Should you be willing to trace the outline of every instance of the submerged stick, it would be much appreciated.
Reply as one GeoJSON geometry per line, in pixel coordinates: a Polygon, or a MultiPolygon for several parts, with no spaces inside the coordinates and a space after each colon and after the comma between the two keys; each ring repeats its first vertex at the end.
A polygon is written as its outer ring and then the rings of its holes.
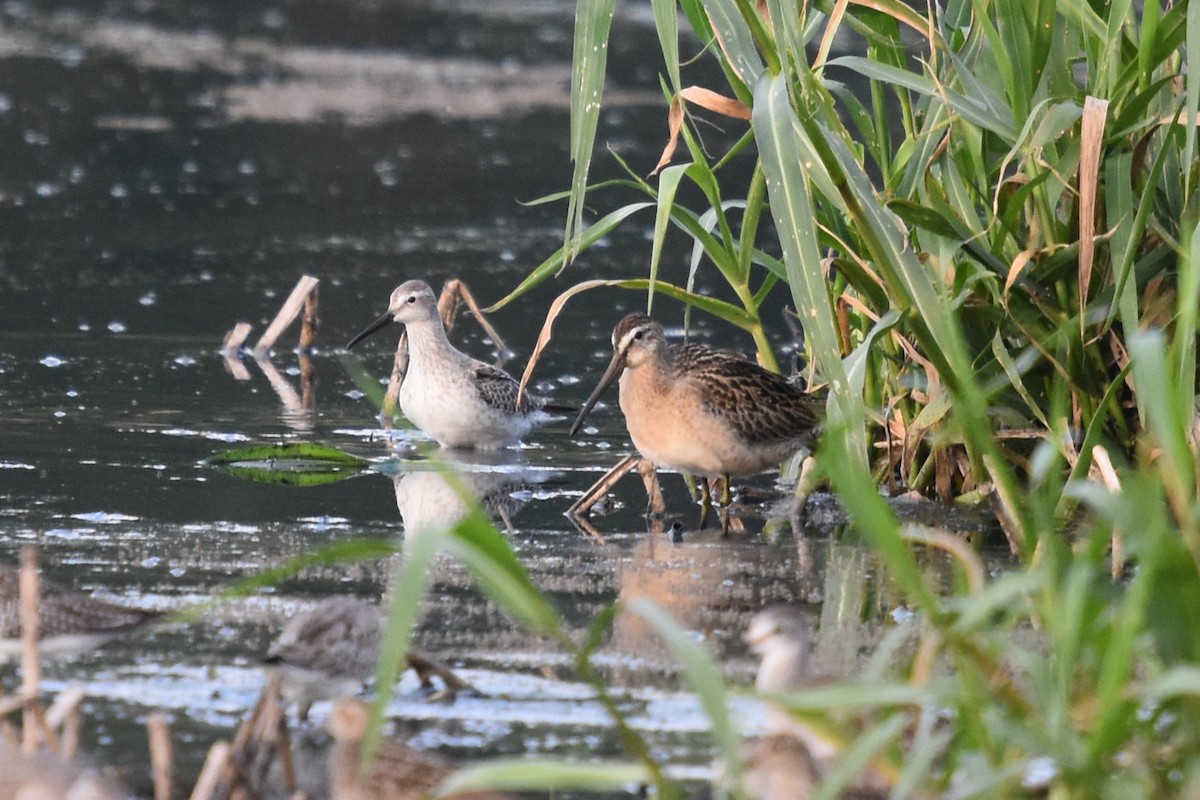
{"type": "Polygon", "coordinates": [[[27,701],[23,717],[23,752],[30,754],[35,752],[37,747],[37,734],[36,715],[32,705],[35,701],[40,683],[40,665],[38,655],[39,618],[38,605],[40,594],[36,549],[30,546],[23,546],[20,552],[20,564],[19,587],[22,652],[22,692],[27,701]]]}

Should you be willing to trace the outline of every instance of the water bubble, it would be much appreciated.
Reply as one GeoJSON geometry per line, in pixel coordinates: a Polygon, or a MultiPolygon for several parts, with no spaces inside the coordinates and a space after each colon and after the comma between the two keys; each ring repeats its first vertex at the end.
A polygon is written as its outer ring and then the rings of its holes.
{"type": "Polygon", "coordinates": [[[356,400],[362,399],[365,396],[363,392],[357,389],[353,389],[345,392],[345,396],[351,399],[356,400]]]}
{"type": "Polygon", "coordinates": [[[111,186],[110,193],[111,197],[115,199],[123,199],[128,197],[129,193],[127,187],[121,183],[116,183],[111,186]]]}
{"type": "Polygon", "coordinates": [[[33,145],[44,146],[50,143],[49,135],[35,130],[29,129],[24,132],[23,139],[26,144],[33,145]]]}
{"type": "Polygon", "coordinates": [[[66,397],[74,398],[78,396],[78,390],[71,389],[66,392],[66,397]]]}
{"type": "Polygon", "coordinates": [[[56,418],[64,418],[66,415],[66,411],[59,410],[54,412],[53,416],[56,418]]]}
{"type": "Polygon", "coordinates": [[[238,166],[238,172],[243,175],[255,175],[258,169],[252,159],[243,159],[238,166]]]}
{"type": "Polygon", "coordinates": [[[180,366],[192,366],[197,363],[194,357],[186,355],[180,355],[174,359],[174,363],[180,366]]]}
{"type": "Polygon", "coordinates": [[[78,330],[82,332],[87,332],[91,330],[91,325],[85,321],[81,321],[78,326],[78,330]]]}
{"type": "Polygon", "coordinates": [[[512,262],[516,260],[516,255],[513,251],[509,249],[504,249],[499,254],[499,259],[504,262],[512,262]]]}
{"type": "Polygon", "coordinates": [[[86,57],[86,52],[82,46],[75,45],[65,48],[60,55],[60,62],[65,66],[69,68],[77,67],[86,57]]]}
{"type": "Polygon", "coordinates": [[[46,367],[55,368],[61,366],[67,362],[59,356],[50,354],[52,355],[47,355],[42,358],[39,363],[46,367]]]}
{"type": "Polygon", "coordinates": [[[157,300],[157,296],[155,291],[152,290],[148,291],[139,298],[139,304],[146,307],[153,306],[157,300]]]}
{"type": "Polygon", "coordinates": [[[38,182],[35,188],[35,193],[41,197],[49,197],[58,194],[61,190],[58,184],[48,181],[38,182]]]}
{"type": "Polygon", "coordinates": [[[113,333],[122,333],[126,332],[127,328],[126,324],[123,322],[114,320],[107,325],[108,330],[113,333]]]}
{"type": "Polygon", "coordinates": [[[6,94],[0,91],[0,113],[5,113],[11,110],[12,106],[12,99],[6,94]]]}
{"type": "Polygon", "coordinates": [[[158,566],[160,562],[160,558],[156,556],[151,556],[142,560],[139,564],[142,568],[150,569],[158,566]]]}
{"type": "Polygon", "coordinates": [[[190,174],[195,174],[199,172],[199,166],[195,160],[189,159],[183,163],[182,168],[183,172],[190,174]]]}

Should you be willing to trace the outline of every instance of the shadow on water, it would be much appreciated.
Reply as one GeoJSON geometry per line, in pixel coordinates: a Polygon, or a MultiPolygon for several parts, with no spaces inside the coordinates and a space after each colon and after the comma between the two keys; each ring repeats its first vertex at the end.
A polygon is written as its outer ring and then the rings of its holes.
{"type": "MultiPolygon", "coordinates": [[[[483,303],[498,298],[561,243],[562,208],[519,204],[568,185],[566,96],[573,3],[350,3],[333,18],[326,3],[139,2],[106,4],[102,16],[74,3],[4,4],[0,42],[0,226],[0,556],[12,563],[20,544],[38,543],[48,578],[150,608],[180,609],[202,602],[236,580],[325,544],[365,536],[401,541],[427,524],[451,523],[466,508],[444,474],[402,461],[430,445],[416,431],[381,432],[371,405],[334,348],[380,311],[390,290],[404,278],[464,278],[483,303]],[[265,366],[244,360],[245,379],[218,354],[222,334],[240,319],[262,328],[301,273],[322,278],[314,402],[305,404],[295,355],[281,348],[265,366]],[[245,482],[202,463],[222,448],[314,440],[372,459],[374,468],[348,480],[306,488],[245,482]]],[[[671,515],[663,533],[647,533],[641,482],[627,477],[592,523],[601,536],[580,532],[562,512],[630,447],[612,397],[591,416],[597,432],[571,440],[566,419],[534,431],[519,448],[453,465],[577,634],[613,601],[652,597],[708,644],[734,685],[749,686],[754,666],[739,637],[749,615],[771,602],[802,602],[819,623],[815,658],[826,672],[852,674],[885,631],[908,618],[871,554],[847,533],[828,498],[809,500],[807,528],[760,506],[749,507],[733,534],[696,526],[699,514],[677,476],[662,476],[671,515]]],[[[194,776],[211,741],[228,735],[264,683],[258,660],[288,617],[328,594],[386,595],[391,562],[313,567],[276,588],[224,604],[195,622],[124,640],[47,671],[51,690],[80,679],[89,689],[88,749],[144,779],[144,715],[154,708],[170,712],[183,775],[194,776]]],[[[513,624],[474,589],[460,564],[438,561],[416,639],[421,647],[457,668],[487,696],[434,705],[416,697],[408,675],[394,704],[414,743],[464,756],[508,754],[620,755],[608,722],[561,654],[513,624]]],[[[622,616],[598,658],[627,710],[668,762],[687,775],[703,776],[711,757],[703,715],[656,638],[637,619],[622,616]]],[[[645,173],[657,160],[665,130],[650,19],[626,15],[617,21],[611,90],[600,139],[645,173]]],[[[564,402],[581,402],[608,360],[610,327],[642,298],[614,292],[569,308],[535,374],[535,390],[564,402]]],[[[575,268],[594,278],[636,275],[649,256],[644,232],[628,228],[587,254],[575,268]]],[[[557,284],[539,289],[491,318],[516,352],[527,355],[557,284]]],[[[670,242],[660,277],[682,283],[688,266],[686,242],[670,242]]],[[[482,359],[494,348],[476,326],[464,321],[454,333],[459,346],[482,359]]],[[[393,344],[382,337],[359,357],[372,375],[387,376],[393,344]]],[[[701,319],[696,338],[749,351],[749,340],[701,319]]],[[[948,563],[928,555],[924,568],[953,581],[948,563]]],[[[951,518],[946,526],[985,531],[986,522],[951,518]]],[[[596,179],[616,169],[601,157],[596,179]]],[[[770,492],[769,474],[750,483],[770,492]]],[[[748,728],[761,723],[745,703],[748,728]]]]}

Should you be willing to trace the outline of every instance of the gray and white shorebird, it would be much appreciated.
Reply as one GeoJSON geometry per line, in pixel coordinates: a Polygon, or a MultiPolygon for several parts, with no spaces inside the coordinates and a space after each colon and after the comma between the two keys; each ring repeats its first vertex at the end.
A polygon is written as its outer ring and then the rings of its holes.
{"type": "Polygon", "coordinates": [[[571,429],[574,436],[603,392],[619,377],[619,401],[631,439],[641,455],[658,466],[711,480],[720,477],[726,480],[726,498],[728,502],[728,478],[751,475],[776,466],[796,452],[811,445],[820,417],[821,401],[790,384],[787,380],[736,354],[695,344],[671,346],[661,325],[643,313],[632,313],[621,320],[612,333],[613,358],[571,429]]]}
{"type": "Polygon", "coordinates": [[[414,425],[437,440],[442,446],[452,448],[494,449],[511,445],[527,435],[534,426],[550,418],[544,409],[546,402],[543,398],[519,393],[519,383],[505,371],[464,354],[449,341],[433,290],[422,280],[409,280],[392,291],[387,311],[349,341],[346,349],[351,349],[365,338],[394,322],[404,324],[407,332],[409,363],[398,397],[402,412],[414,425]]]}
{"type": "MultiPolygon", "coordinates": [[[[358,693],[377,670],[387,621],[377,605],[347,595],[326,598],[291,618],[270,646],[264,663],[279,674],[284,701],[296,704],[299,720],[306,721],[311,705],[317,701],[358,693]]],[[[430,657],[410,649],[406,663],[416,671],[423,687],[432,686],[431,676],[441,677],[448,693],[473,689],[470,684],[430,657]]]]}
{"type": "MultiPolygon", "coordinates": [[[[742,753],[744,770],[743,787],[755,800],[776,800],[783,797],[805,800],[815,794],[827,767],[839,752],[834,745],[782,709],[769,705],[767,709],[768,736],[746,743],[742,753]]],[[[808,661],[809,647],[809,626],[802,610],[794,606],[781,604],[768,607],[754,615],[742,638],[761,659],[756,679],[756,690],[763,695],[781,694],[824,682],[827,678],[810,674],[808,661]]],[[[846,788],[837,796],[843,800],[883,800],[888,793],[872,783],[873,776],[869,771],[867,781],[846,788]]]]}
{"type": "MultiPolygon", "coordinates": [[[[44,578],[40,578],[39,621],[39,653],[49,658],[66,658],[95,648],[107,641],[143,628],[162,617],[161,612],[116,604],[62,586],[44,578]]],[[[0,565],[0,664],[20,657],[22,647],[20,633],[20,569],[9,565],[0,565]]]]}

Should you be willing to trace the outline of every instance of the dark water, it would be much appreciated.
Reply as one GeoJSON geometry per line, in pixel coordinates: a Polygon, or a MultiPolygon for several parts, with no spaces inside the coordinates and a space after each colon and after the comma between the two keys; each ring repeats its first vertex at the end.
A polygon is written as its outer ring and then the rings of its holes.
{"type": "MultiPolygon", "coordinates": [[[[377,336],[348,362],[339,345],[383,310],[390,288],[407,278],[465,279],[483,304],[498,299],[561,244],[564,206],[521,204],[568,185],[568,82],[573,4],[565,2],[238,3],[137,1],[94,4],[8,2],[0,13],[0,514],[0,556],[11,562],[19,545],[36,542],[48,577],[149,607],[184,609],[240,578],[322,545],[358,536],[401,537],[423,520],[453,518],[455,502],[436,473],[396,470],[391,448],[347,364],[386,376],[394,339],[377,336]],[[303,273],[322,279],[314,408],[296,410],[249,357],[240,381],[218,353],[224,332],[243,319],[260,332],[303,273]],[[243,443],[321,441],[382,462],[379,468],[340,483],[309,489],[246,483],[202,463],[208,455],[243,443]]],[[[852,671],[879,636],[907,619],[870,555],[841,530],[828,500],[810,508],[814,528],[794,528],[787,516],[755,506],[731,536],[701,529],[679,477],[664,476],[668,502],[685,531],[681,543],[646,531],[641,485],[629,477],[592,537],[569,524],[562,512],[629,446],[614,404],[592,415],[597,434],[571,441],[564,421],[541,428],[501,461],[466,473],[536,580],[578,632],[614,599],[653,597],[712,646],[734,684],[748,685],[754,668],[738,637],[748,614],[773,601],[808,603],[820,630],[816,659],[828,669],[852,671]]],[[[257,661],[288,615],[330,592],[376,598],[386,591],[393,563],[314,568],[270,591],[225,605],[191,625],[174,627],[49,669],[51,690],[78,679],[87,685],[89,746],[102,760],[127,765],[133,782],[144,780],[143,718],[152,709],[169,711],[185,777],[192,775],[211,741],[228,735],[264,683],[257,661]]],[[[402,692],[396,707],[417,744],[467,756],[507,754],[621,755],[607,721],[559,652],[519,629],[476,592],[460,565],[439,562],[417,640],[493,696],[434,705],[402,692]]],[[[650,632],[631,618],[621,618],[600,658],[629,712],[664,758],[684,775],[703,776],[710,757],[704,719],[650,632]]],[[[615,27],[610,97],[599,140],[645,174],[657,159],[665,133],[653,28],[642,8],[628,8],[615,27]]],[[[613,291],[571,305],[535,375],[536,389],[563,402],[581,402],[607,362],[608,331],[643,298],[613,291]]],[[[523,368],[550,300],[577,279],[643,274],[653,220],[648,215],[585,255],[572,271],[491,317],[523,368]]],[[[294,330],[284,335],[271,363],[293,390],[299,382],[294,330]]],[[[489,359],[494,349],[475,323],[463,319],[454,337],[465,350],[489,359]]],[[[684,282],[688,244],[674,240],[664,262],[664,279],[684,282]]],[[[703,323],[698,335],[749,350],[747,336],[703,323]]],[[[601,154],[596,176],[617,174],[613,159],[601,154]]],[[[689,81],[718,85],[711,73],[695,67],[689,81]]],[[[710,132],[714,146],[741,131],[710,132]]],[[[616,204],[643,199],[631,194],[598,201],[616,204]]]]}

